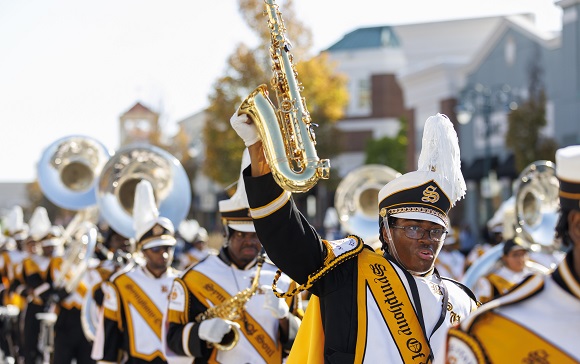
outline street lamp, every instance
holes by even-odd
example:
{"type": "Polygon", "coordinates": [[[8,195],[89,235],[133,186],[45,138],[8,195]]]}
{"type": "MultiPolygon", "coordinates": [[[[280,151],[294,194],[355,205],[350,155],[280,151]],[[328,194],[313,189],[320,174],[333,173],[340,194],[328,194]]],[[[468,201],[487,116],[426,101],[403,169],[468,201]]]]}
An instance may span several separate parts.
{"type": "MultiPolygon", "coordinates": [[[[457,119],[459,123],[464,125],[470,122],[475,115],[482,115],[484,123],[484,140],[485,144],[484,155],[484,178],[486,178],[490,189],[493,187],[490,185],[491,165],[491,140],[492,132],[491,117],[494,112],[503,111],[508,112],[517,109],[517,103],[513,93],[511,87],[507,85],[503,85],[496,87],[488,87],[479,83],[470,87],[466,87],[460,95],[459,102],[456,109],[457,119]]],[[[491,193],[487,193],[484,197],[486,202],[485,207],[485,215],[486,221],[491,217],[492,211],[491,193]]]]}

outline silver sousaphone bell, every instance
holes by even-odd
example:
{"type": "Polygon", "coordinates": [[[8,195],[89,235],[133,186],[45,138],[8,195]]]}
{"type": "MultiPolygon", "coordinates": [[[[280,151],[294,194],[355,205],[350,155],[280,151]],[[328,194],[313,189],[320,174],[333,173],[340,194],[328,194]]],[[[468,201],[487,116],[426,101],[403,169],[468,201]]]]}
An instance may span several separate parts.
{"type": "Polygon", "coordinates": [[[96,204],[96,189],[97,181],[102,169],[110,158],[112,154],[102,143],[90,137],[78,135],[72,135],[57,140],[46,147],[37,166],[38,180],[41,189],[46,197],[56,205],[66,209],[77,211],[96,204]]]}
{"type": "Polygon", "coordinates": [[[176,229],[189,211],[191,200],[191,184],[181,163],[172,155],[161,148],[146,144],[133,144],[116,151],[114,156],[105,165],[100,175],[96,191],[97,195],[97,201],[101,215],[113,229],[126,237],[132,238],[136,235],[133,225],[133,213],[134,197],[137,184],[144,179],[149,181],[153,187],[155,198],[160,216],[170,219],[176,229]]]}
{"type": "Polygon", "coordinates": [[[371,245],[378,244],[379,236],[379,231],[378,220],[379,216],[378,201],[378,194],[381,188],[389,182],[401,175],[400,173],[390,167],[376,164],[370,164],[359,167],[348,173],[338,185],[335,196],[335,207],[337,211],[342,229],[347,233],[354,234],[362,238],[367,244],[371,245]]]}

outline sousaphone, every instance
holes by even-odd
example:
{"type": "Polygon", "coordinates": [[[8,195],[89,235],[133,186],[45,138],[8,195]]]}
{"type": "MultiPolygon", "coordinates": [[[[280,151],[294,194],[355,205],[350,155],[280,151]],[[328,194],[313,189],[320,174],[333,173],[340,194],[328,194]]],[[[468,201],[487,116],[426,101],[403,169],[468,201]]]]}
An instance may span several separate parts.
{"type": "Polygon", "coordinates": [[[343,232],[354,234],[362,238],[367,244],[371,245],[376,244],[379,239],[379,229],[378,220],[379,216],[378,201],[378,193],[384,185],[401,175],[401,174],[390,167],[377,164],[369,164],[357,168],[347,174],[338,186],[335,195],[335,206],[343,232]]]}

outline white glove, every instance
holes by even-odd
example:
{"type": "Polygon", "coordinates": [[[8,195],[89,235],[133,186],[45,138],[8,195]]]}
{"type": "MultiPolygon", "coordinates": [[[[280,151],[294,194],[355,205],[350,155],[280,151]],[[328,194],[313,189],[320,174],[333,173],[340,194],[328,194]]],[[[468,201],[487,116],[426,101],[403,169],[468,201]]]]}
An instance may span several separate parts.
{"type": "Polygon", "coordinates": [[[252,145],[261,140],[257,129],[255,124],[250,120],[246,114],[238,115],[238,111],[237,109],[230,119],[230,123],[235,131],[241,138],[244,142],[247,147],[252,145]]]}
{"type": "Polygon", "coordinates": [[[237,326],[235,323],[216,317],[201,322],[199,327],[198,334],[201,339],[208,342],[215,343],[220,343],[225,335],[231,330],[233,325],[237,326]]]}
{"type": "Polygon", "coordinates": [[[282,319],[287,317],[289,313],[289,308],[284,299],[276,297],[273,291],[271,286],[265,285],[260,288],[265,292],[265,297],[264,308],[270,311],[273,316],[278,319],[282,319]]]}

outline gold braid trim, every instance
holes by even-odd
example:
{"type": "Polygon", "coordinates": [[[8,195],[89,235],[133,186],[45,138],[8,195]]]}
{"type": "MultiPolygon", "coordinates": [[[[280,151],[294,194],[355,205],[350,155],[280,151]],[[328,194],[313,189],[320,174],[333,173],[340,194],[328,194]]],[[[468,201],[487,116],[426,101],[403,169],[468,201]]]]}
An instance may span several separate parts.
{"type": "Polygon", "coordinates": [[[352,250],[338,256],[325,264],[315,272],[309,275],[306,283],[296,287],[290,291],[286,292],[279,292],[277,288],[277,282],[283,272],[279,269],[278,269],[273,281],[272,288],[275,295],[279,298],[290,298],[310,288],[318,280],[333,269],[344,262],[358,255],[364,248],[363,240],[359,237],[354,235],[348,235],[347,238],[354,238],[357,242],[357,246],[352,250]]]}

